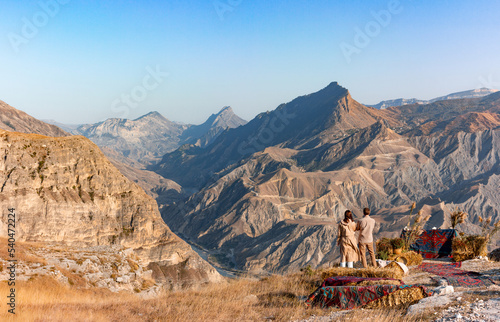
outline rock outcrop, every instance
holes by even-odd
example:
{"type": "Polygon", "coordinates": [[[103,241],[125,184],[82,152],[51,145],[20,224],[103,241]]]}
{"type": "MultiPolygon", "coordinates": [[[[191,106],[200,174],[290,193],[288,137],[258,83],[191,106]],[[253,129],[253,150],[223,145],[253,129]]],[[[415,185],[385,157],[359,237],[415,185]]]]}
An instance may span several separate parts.
{"type": "MultiPolygon", "coordinates": [[[[202,282],[219,280],[220,276],[209,264],[205,262],[183,241],[169,230],[161,218],[155,201],[138,186],[126,178],[110,163],[97,146],[82,136],[76,136],[55,138],[39,135],[0,131],[0,205],[1,209],[0,226],[0,236],[7,236],[7,216],[9,208],[15,208],[17,216],[16,236],[19,241],[48,242],[81,247],[116,245],[133,249],[145,263],[153,263],[162,267],[167,267],[187,262],[196,267],[202,282]]],[[[183,283],[177,280],[172,283],[183,283]]]]}

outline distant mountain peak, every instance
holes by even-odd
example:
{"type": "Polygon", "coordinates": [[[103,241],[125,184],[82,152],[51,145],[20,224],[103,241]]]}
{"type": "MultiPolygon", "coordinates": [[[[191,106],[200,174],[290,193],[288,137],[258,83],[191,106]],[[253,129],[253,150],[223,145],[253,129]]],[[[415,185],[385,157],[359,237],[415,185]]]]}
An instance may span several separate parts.
{"type": "Polygon", "coordinates": [[[339,96],[350,96],[350,95],[349,91],[338,83],[339,82],[333,81],[335,82],[331,82],[328,86],[313,94],[325,93],[324,94],[339,96]]]}
{"type": "Polygon", "coordinates": [[[209,126],[230,127],[237,127],[240,125],[246,124],[246,121],[238,117],[234,112],[231,106],[225,106],[216,114],[212,114],[207,120],[204,124],[209,126]]]}
{"type": "Polygon", "coordinates": [[[146,118],[154,118],[158,119],[158,118],[162,119],[167,120],[165,117],[158,112],[156,111],[152,111],[134,120],[135,121],[137,121],[146,118]]]}
{"type": "Polygon", "coordinates": [[[148,113],[144,116],[156,116],[154,117],[159,116],[163,116],[157,111],[152,111],[148,113]]]}
{"type": "Polygon", "coordinates": [[[483,88],[464,91],[453,93],[440,97],[435,98],[430,100],[430,103],[443,100],[455,99],[472,98],[483,97],[489,95],[493,93],[498,92],[498,90],[485,88],[483,86],[483,88]]]}
{"type": "Polygon", "coordinates": [[[225,106],[216,114],[229,113],[233,113],[234,115],[234,112],[231,106],[225,106]]]}
{"type": "Polygon", "coordinates": [[[183,133],[183,139],[184,141],[198,146],[205,147],[215,140],[222,132],[229,128],[236,128],[247,123],[247,122],[236,115],[230,106],[224,106],[219,112],[210,116],[203,124],[192,126],[183,133]]]}

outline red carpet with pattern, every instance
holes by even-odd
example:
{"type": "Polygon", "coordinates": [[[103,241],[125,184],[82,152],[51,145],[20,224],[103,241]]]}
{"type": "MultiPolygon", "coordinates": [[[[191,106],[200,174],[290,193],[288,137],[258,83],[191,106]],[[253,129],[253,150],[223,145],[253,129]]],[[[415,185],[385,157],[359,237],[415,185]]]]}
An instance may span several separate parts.
{"type": "Polygon", "coordinates": [[[489,278],[481,275],[480,273],[462,270],[457,268],[461,267],[461,262],[455,263],[423,263],[417,267],[423,271],[440,276],[447,280],[449,284],[455,287],[487,287],[491,285],[496,283],[489,278]]]}
{"type": "Polygon", "coordinates": [[[424,286],[416,285],[387,285],[365,286],[344,286],[353,283],[359,283],[363,281],[394,280],[402,283],[400,280],[388,278],[367,278],[344,276],[339,276],[326,279],[318,289],[309,296],[306,302],[307,305],[318,306],[324,308],[329,307],[333,307],[341,309],[351,309],[362,306],[402,289],[420,287],[426,296],[431,295],[424,286]]]}

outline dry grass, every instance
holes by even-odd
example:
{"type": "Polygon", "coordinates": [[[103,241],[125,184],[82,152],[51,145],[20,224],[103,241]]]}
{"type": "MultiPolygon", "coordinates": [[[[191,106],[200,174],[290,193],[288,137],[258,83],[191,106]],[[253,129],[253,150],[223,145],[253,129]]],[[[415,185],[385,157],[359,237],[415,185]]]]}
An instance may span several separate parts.
{"type": "Polygon", "coordinates": [[[402,269],[396,266],[389,265],[383,268],[374,268],[372,267],[356,269],[358,268],[346,268],[336,267],[327,269],[321,272],[321,278],[324,279],[335,276],[347,276],[364,277],[387,278],[392,278],[401,279],[404,273],[403,273],[402,269]]]}
{"type": "MultiPolygon", "coordinates": [[[[15,255],[14,259],[16,259],[28,263],[39,263],[43,265],[47,265],[47,262],[43,258],[33,255],[29,250],[32,248],[38,248],[43,246],[36,243],[16,242],[14,247],[15,251],[15,255]]],[[[4,237],[0,237],[0,258],[5,260],[10,259],[8,249],[9,249],[8,244],[8,239],[4,237]]]]}
{"type": "Polygon", "coordinates": [[[388,260],[393,260],[402,262],[408,266],[420,265],[423,261],[423,257],[419,254],[413,251],[409,251],[403,253],[399,255],[395,255],[395,254],[389,256],[388,260]]]}
{"type": "MultiPolygon", "coordinates": [[[[318,272],[313,276],[302,274],[295,274],[287,276],[273,276],[261,280],[239,279],[223,284],[209,285],[196,290],[189,290],[167,293],[155,299],[145,300],[128,293],[112,293],[108,290],[94,288],[86,289],[62,285],[49,277],[39,277],[27,282],[18,282],[16,286],[17,298],[16,321],[168,321],[252,321],[270,319],[279,321],[298,320],[310,317],[336,314],[337,310],[328,310],[307,307],[299,297],[308,295],[319,285],[318,272]]],[[[404,310],[398,309],[365,310],[364,317],[369,312],[371,318],[380,321],[404,321],[404,310]]],[[[0,321],[14,321],[3,303],[0,312],[0,321]]],[[[7,283],[0,283],[0,294],[7,294],[8,288],[7,283]]],[[[356,318],[358,310],[345,313],[345,318],[356,318]]],[[[391,303],[407,303],[397,299],[387,299],[391,303]]]]}
{"type": "Polygon", "coordinates": [[[403,305],[412,304],[426,297],[423,290],[419,287],[417,288],[413,288],[403,289],[392,293],[382,298],[372,302],[366,305],[365,308],[372,308],[391,307],[403,305]]]}
{"type": "MultiPolygon", "coordinates": [[[[168,292],[154,299],[144,300],[134,294],[126,293],[113,293],[106,289],[91,287],[78,274],[56,267],[71,281],[70,285],[64,285],[47,276],[37,276],[28,281],[16,281],[16,317],[8,313],[5,301],[0,304],[0,321],[172,321],[252,321],[270,319],[279,321],[298,320],[313,316],[322,316],[339,313],[334,310],[307,307],[302,300],[320,285],[326,272],[321,270],[316,271],[312,270],[286,276],[273,276],[259,280],[255,279],[246,279],[232,280],[227,283],[207,285],[195,290],[187,290],[175,292],[168,292]]],[[[360,269],[334,268],[336,275],[344,275],[374,277],[399,277],[400,271],[395,269],[360,269]]],[[[404,321],[404,311],[399,308],[364,310],[370,314],[370,318],[379,321],[404,321]]],[[[41,263],[43,259],[30,254],[30,249],[43,246],[30,243],[16,243],[17,259],[41,263]]],[[[353,318],[359,320],[367,317],[366,312],[358,316],[359,309],[340,314],[347,319],[353,318]]],[[[0,241],[0,257],[6,258],[7,253],[6,239],[0,241]]],[[[0,282],[0,296],[5,297],[10,289],[6,282],[0,282]]],[[[387,285],[394,281],[382,281],[387,285]]],[[[149,282],[143,288],[151,286],[149,282]]]]}
{"type": "Polygon", "coordinates": [[[454,262],[459,262],[467,260],[472,259],[478,256],[487,256],[487,238],[482,236],[475,235],[460,237],[455,237],[452,242],[452,258],[454,262]]]}
{"type": "MultiPolygon", "coordinates": [[[[215,321],[260,320],[270,316],[277,320],[284,320],[304,318],[312,314],[316,315],[329,314],[326,310],[308,308],[299,298],[312,292],[316,286],[311,277],[297,274],[286,277],[274,276],[261,280],[242,279],[223,284],[211,285],[195,290],[172,292],[151,300],[142,300],[131,294],[116,294],[104,289],[84,289],[73,286],[63,286],[50,277],[38,277],[30,281],[16,283],[17,314],[16,318],[21,321],[138,321],[215,321]]],[[[13,320],[3,304],[0,314],[0,321],[9,321],[13,320]]],[[[0,283],[0,294],[7,294],[9,287],[6,283],[0,283]]]]}
{"type": "MultiPolygon", "coordinates": [[[[97,309],[107,304],[114,303],[122,303],[135,300],[130,295],[120,294],[114,294],[105,289],[79,289],[75,287],[70,287],[62,285],[50,277],[44,276],[40,276],[26,282],[16,281],[16,318],[14,319],[11,314],[7,313],[7,309],[3,303],[0,312],[0,321],[66,321],[70,320],[79,321],[89,320],[94,321],[108,321],[107,314],[101,310],[97,309]]],[[[8,294],[9,287],[4,281],[0,285],[0,294],[8,294]]]]}
{"type": "Polygon", "coordinates": [[[86,288],[88,285],[87,281],[82,277],[79,275],[62,268],[60,266],[56,266],[57,270],[58,270],[68,279],[68,283],[72,286],[74,286],[78,288],[86,288]]]}

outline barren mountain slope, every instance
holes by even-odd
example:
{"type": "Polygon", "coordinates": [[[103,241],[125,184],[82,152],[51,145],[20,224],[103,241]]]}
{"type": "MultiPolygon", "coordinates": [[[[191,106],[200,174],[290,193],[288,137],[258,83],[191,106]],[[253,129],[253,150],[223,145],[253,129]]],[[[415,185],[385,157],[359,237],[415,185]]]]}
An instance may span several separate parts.
{"type": "MultiPolygon", "coordinates": [[[[206,150],[194,146],[181,148],[164,156],[162,161],[151,169],[165,177],[173,180],[185,187],[200,187],[209,181],[214,173],[220,171],[257,151],[261,151],[267,147],[278,145],[282,147],[309,149],[330,142],[339,140],[357,130],[369,126],[382,118],[379,110],[366,107],[353,100],[347,90],[336,83],[331,83],[329,86],[315,93],[299,97],[288,103],[281,105],[273,111],[260,114],[246,125],[224,132],[206,150]]],[[[400,124],[388,115],[387,122],[395,126],[400,124]]]]}
{"type": "MultiPolygon", "coordinates": [[[[183,175],[192,172],[205,174],[207,182],[202,189],[187,200],[165,208],[161,214],[170,227],[210,250],[229,255],[218,259],[227,265],[246,270],[280,272],[293,271],[305,266],[329,265],[339,254],[334,244],[336,225],[346,208],[359,216],[363,207],[369,206],[378,220],[377,236],[396,236],[407,223],[408,205],[416,201],[424,214],[433,215],[427,227],[448,228],[450,224],[447,215],[457,206],[471,214],[466,225],[466,232],[478,232],[478,215],[499,218],[500,197],[494,184],[498,183],[500,143],[496,126],[498,99],[495,94],[481,99],[468,99],[389,109],[378,114],[355,103],[344,88],[331,85],[320,92],[303,97],[281,106],[275,111],[260,115],[245,126],[221,135],[211,148],[205,150],[185,147],[165,157],[158,171],[174,171],[173,165],[180,167],[183,175]],[[258,129],[273,129],[267,126],[279,110],[282,115],[294,115],[303,122],[294,125],[291,120],[263,144],[258,129]],[[435,119],[445,123],[446,135],[413,135],[408,130],[435,119]],[[234,153],[243,145],[249,153],[234,153]],[[407,132],[403,137],[394,131],[407,132]],[[362,120],[357,120],[356,115],[362,115],[362,120]]],[[[184,177],[184,183],[189,184],[195,180],[184,177]]]]}
{"type": "Polygon", "coordinates": [[[156,161],[166,153],[177,148],[179,143],[179,136],[188,126],[169,121],[157,112],[151,112],[135,120],[121,119],[109,119],[100,123],[80,126],[75,133],[81,134],[90,139],[96,144],[101,147],[106,147],[116,151],[125,157],[133,160],[141,165],[146,165],[156,161]]]}
{"type": "Polygon", "coordinates": [[[390,107],[407,105],[412,104],[427,104],[439,101],[448,100],[462,99],[471,98],[478,98],[483,97],[499,91],[496,89],[482,88],[454,93],[439,97],[429,100],[422,100],[414,98],[408,99],[401,98],[397,99],[389,100],[382,101],[377,104],[373,105],[366,105],[379,109],[384,109],[390,107]]]}
{"type": "Polygon", "coordinates": [[[143,168],[160,160],[163,155],[176,149],[183,144],[190,143],[203,147],[209,145],[217,136],[228,128],[236,127],[247,122],[237,116],[230,107],[225,107],[218,113],[213,115],[204,123],[200,125],[183,124],[170,121],[157,112],[152,112],[134,120],[122,119],[111,119],[95,124],[89,124],[80,126],[72,133],[84,135],[102,148],[105,153],[117,160],[125,163],[130,159],[134,164],[127,163],[138,168],[143,168]]]}
{"type": "Polygon", "coordinates": [[[196,146],[205,147],[210,144],[224,131],[229,128],[236,128],[247,123],[247,122],[236,115],[230,106],[226,106],[217,113],[211,115],[202,125],[193,125],[188,128],[182,133],[181,140],[183,144],[193,144],[196,146]]]}
{"type": "Polygon", "coordinates": [[[487,96],[480,98],[457,99],[441,101],[427,104],[415,104],[396,107],[391,107],[380,112],[383,118],[397,119],[403,124],[398,130],[401,134],[406,132],[408,136],[425,135],[446,131],[444,134],[461,131],[470,132],[485,129],[491,129],[497,127],[497,119],[500,112],[500,92],[496,92],[487,96]],[[465,126],[465,128],[459,127],[461,125],[465,126]]]}
{"type": "MultiPolygon", "coordinates": [[[[184,242],[169,230],[161,218],[155,201],[139,187],[127,179],[111,164],[97,147],[86,138],[79,136],[56,138],[37,135],[0,131],[0,181],[1,185],[0,204],[2,210],[0,230],[2,237],[7,234],[7,209],[15,207],[18,221],[16,228],[16,238],[21,241],[50,242],[82,247],[117,244],[133,249],[144,261],[167,267],[174,266],[180,269],[199,271],[203,281],[216,280],[220,277],[215,270],[205,262],[184,242]]],[[[179,276],[169,281],[174,284],[182,283],[179,276]]]]}
{"type": "Polygon", "coordinates": [[[500,114],[496,113],[493,113],[489,112],[472,112],[442,121],[429,121],[405,133],[405,135],[413,137],[414,136],[430,135],[437,136],[443,136],[455,134],[459,132],[464,132],[469,133],[483,131],[490,129],[500,129],[500,114]]]}
{"type": "Polygon", "coordinates": [[[14,108],[2,101],[0,101],[0,129],[8,131],[12,131],[26,133],[32,133],[52,136],[57,137],[66,136],[71,135],[56,126],[45,123],[21,111],[14,108]]]}
{"type": "Polygon", "coordinates": [[[169,226],[210,249],[233,249],[234,257],[233,262],[237,267],[252,270],[264,269],[279,272],[294,270],[306,265],[314,266],[331,263],[339,252],[330,238],[317,239],[326,233],[333,234],[345,209],[352,209],[358,215],[367,204],[376,209],[408,204],[415,200],[443,190],[436,164],[409,144],[405,138],[398,135],[379,122],[329,147],[326,151],[344,151],[349,158],[340,156],[341,162],[333,162],[336,166],[332,168],[332,160],[325,160],[336,153],[323,152],[324,164],[320,154],[314,153],[319,159],[315,172],[308,172],[297,160],[304,151],[271,147],[255,154],[224,175],[212,185],[193,195],[187,202],[168,207],[161,213],[169,226]],[[290,257],[287,261],[284,254],[290,257]]]}
{"type": "Polygon", "coordinates": [[[164,178],[156,173],[151,171],[139,169],[116,160],[107,155],[108,158],[115,167],[126,177],[141,187],[147,194],[155,199],[159,206],[171,203],[188,197],[187,193],[183,190],[181,186],[171,180],[164,178]]]}

